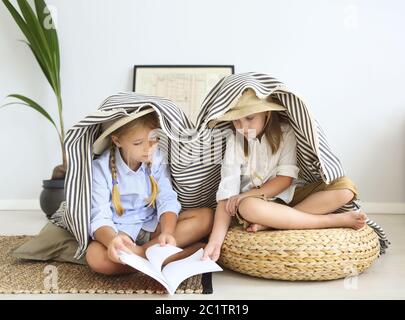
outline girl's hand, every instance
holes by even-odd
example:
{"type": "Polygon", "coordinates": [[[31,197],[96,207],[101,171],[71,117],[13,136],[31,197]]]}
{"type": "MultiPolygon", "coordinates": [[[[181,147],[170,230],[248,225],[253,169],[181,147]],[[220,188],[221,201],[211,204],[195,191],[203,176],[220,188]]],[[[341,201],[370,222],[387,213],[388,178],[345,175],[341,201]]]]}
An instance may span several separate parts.
{"type": "Polygon", "coordinates": [[[108,246],[107,251],[108,256],[110,260],[116,263],[120,263],[123,264],[123,263],[119,258],[118,253],[119,251],[123,251],[129,253],[133,253],[133,251],[132,251],[136,245],[131,239],[129,236],[119,233],[113,239],[108,246]]]}
{"type": "Polygon", "coordinates": [[[161,233],[158,238],[161,246],[164,246],[168,244],[175,246],[176,246],[176,241],[173,235],[169,233],[165,232],[167,233],[161,233]]]}
{"type": "Polygon", "coordinates": [[[213,262],[217,261],[220,255],[222,244],[221,242],[215,242],[209,241],[207,245],[205,246],[203,255],[202,260],[207,260],[209,257],[213,262]]]}
{"type": "Polygon", "coordinates": [[[236,214],[239,204],[241,201],[242,200],[248,196],[249,195],[247,195],[243,193],[242,194],[236,195],[229,198],[228,199],[226,205],[226,211],[229,215],[233,216],[236,215],[236,214]]]}

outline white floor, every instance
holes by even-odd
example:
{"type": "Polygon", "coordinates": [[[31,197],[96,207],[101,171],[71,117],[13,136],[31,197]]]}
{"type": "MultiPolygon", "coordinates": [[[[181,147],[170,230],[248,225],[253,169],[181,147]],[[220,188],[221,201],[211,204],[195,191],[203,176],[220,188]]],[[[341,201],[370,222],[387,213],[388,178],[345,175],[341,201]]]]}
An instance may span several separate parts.
{"type": "MultiPolygon", "coordinates": [[[[30,295],[0,295],[0,299],[178,299],[233,299],[362,299],[405,299],[405,215],[374,215],[370,217],[384,228],[392,244],[386,254],[382,256],[367,270],[356,279],[355,278],[323,282],[292,282],[268,280],[255,278],[228,271],[213,274],[213,283],[214,293],[210,295],[179,294],[173,297],[157,295],[102,295],[80,294],[30,295]]],[[[0,211],[0,235],[11,235],[36,234],[47,221],[43,213],[36,211],[0,211]]]]}

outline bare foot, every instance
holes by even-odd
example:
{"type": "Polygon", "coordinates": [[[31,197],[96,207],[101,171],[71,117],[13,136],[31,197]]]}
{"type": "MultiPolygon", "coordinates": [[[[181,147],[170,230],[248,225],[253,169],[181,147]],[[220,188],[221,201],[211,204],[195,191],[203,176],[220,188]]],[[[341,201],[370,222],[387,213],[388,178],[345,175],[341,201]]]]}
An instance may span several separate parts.
{"type": "Polygon", "coordinates": [[[255,223],[254,223],[250,224],[246,229],[246,231],[251,232],[256,232],[258,231],[270,229],[269,227],[259,224],[255,223]]]}
{"type": "Polygon", "coordinates": [[[343,221],[343,226],[346,227],[352,228],[356,230],[363,228],[365,225],[367,217],[367,215],[363,212],[349,211],[351,212],[340,213],[341,217],[343,221]]]}

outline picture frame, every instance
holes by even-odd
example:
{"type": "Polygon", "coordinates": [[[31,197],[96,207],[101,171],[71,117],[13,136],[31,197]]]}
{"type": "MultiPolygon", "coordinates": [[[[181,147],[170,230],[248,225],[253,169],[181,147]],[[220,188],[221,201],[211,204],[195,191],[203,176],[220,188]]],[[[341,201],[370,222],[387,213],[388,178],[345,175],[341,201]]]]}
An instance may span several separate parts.
{"type": "Polygon", "coordinates": [[[235,69],[234,65],[134,65],[133,91],[140,93],[168,98],[177,104],[183,110],[190,121],[195,124],[196,122],[199,110],[204,99],[215,84],[224,77],[235,73],[235,69]]]}

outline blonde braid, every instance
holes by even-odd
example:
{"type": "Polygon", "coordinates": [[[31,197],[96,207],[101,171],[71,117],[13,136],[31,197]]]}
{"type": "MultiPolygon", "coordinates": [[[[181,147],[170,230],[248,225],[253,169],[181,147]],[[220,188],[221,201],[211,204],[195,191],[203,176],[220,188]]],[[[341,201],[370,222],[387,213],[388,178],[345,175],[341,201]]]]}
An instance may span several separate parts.
{"type": "Polygon", "coordinates": [[[109,157],[110,168],[112,176],[112,185],[113,183],[112,192],[112,202],[115,209],[118,215],[120,216],[124,213],[124,209],[121,204],[120,195],[118,187],[117,173],[115,161],[115,147],[114,143],[111,144],[110,153],[110,159],[109,157]]]}
{"type": "MultiPolygon", "coordinates": [[[[149,177],[151,185],[151,195],[147,198],[148,206],[148,207],[151,206],[154,208],[156,207],[156,201],[158,190],[158,185],[155,179],[152,175],[149,175],[149,177]]],[[[150,173],[151,171],[151,163],[149,162],[148,165],[148,169],[150,173]]]]}

